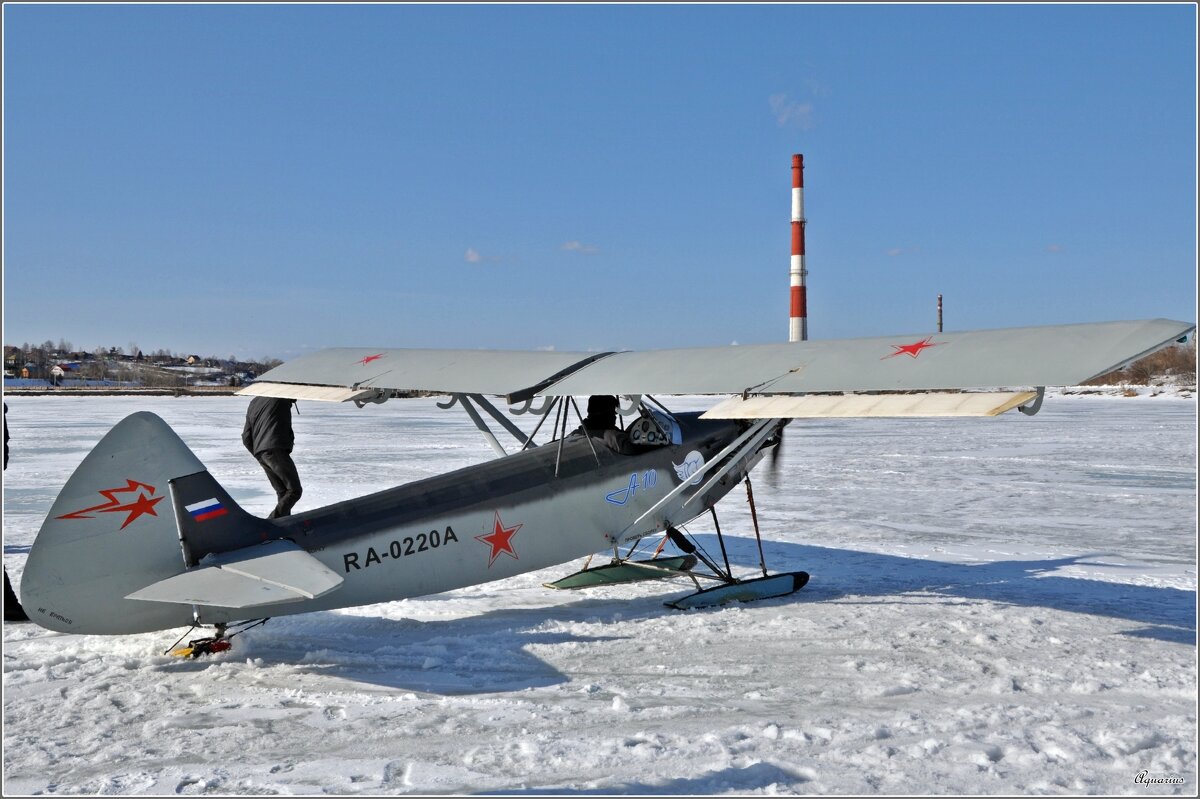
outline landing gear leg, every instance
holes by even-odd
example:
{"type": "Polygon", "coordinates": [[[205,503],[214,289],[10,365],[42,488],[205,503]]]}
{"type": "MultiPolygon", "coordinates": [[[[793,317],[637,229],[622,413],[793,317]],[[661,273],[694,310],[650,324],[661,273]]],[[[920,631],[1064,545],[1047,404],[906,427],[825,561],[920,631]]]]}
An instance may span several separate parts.
{"type": "Polygon", "coordinates": [[[210,637],[199,638],[190,640],[185,648],[177,645],[166,653],[178,657],[188,657],[197,658],[201,656],[231,649],[231,643],[226,636],[227,624],[223,623],[214,624],[215,634],[210,637]]]}
{"type": "MultiPolygon", "coordinates": [[[[717,525],[717,535],[726,564],[726,570],[723,574],[714,563],[700,552],[695,552],[725,584],[702,590],[683,598],[665,603],[669,607],[680,609],[707,607],[724,604],[731,601],[745,602],[788,595],[799,590],[808,582],[809,576],[805,571],[769,575],[765,565],[752,491],[748,477],[746,481],[747,494],[759,548],[760,564],[763,573],[762,577],[750,579],[736,579],[728,568],[728,560],[721,531],[717,525]]],[[[696,547],[674,528],[668,527],[668,534],[673,542],[685,552],[695,551],[696,547]]],[[[713,507],[713,517],[716,524],[716,513],[713,507]]]]}
{"type": "MultiPolygon", "coordinates": [[[[166,654],[182,657],[197,657],[207,654],[212,654],[230,649],[232,637],[267,622],[269,618],[264,618],[235,623],[236,630],[232,632],[227,632],[229,624],[225,623],[214,623],[214,636],[189,640],[187,647],[178,646],[183,637],[166,654]]],[[[191,629],[197,629],[201,626],[197,624],[191,629]]]]}

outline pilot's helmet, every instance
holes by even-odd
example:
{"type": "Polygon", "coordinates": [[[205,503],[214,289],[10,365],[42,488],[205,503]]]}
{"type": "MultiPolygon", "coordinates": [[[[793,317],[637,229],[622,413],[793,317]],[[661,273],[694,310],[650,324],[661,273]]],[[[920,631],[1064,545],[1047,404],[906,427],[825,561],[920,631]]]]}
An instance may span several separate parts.
{"type": "Polygon", "coordinates": [[[596,417],[611,416],[615,416],[619,403],[618,397],[611,395],[594,395],[589,397],[587,408],[587,412],[588,416],[596,417]]]}

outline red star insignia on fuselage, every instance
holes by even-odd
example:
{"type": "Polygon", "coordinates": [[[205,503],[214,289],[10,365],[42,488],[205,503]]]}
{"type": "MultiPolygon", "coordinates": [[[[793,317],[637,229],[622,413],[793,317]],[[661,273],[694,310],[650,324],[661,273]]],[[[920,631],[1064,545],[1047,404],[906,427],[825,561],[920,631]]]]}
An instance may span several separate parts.
{"type": "Polygon", "coordinates": [[[494,563],[498,556],[502,552],[515,559],[519,559],[512,546],[511,539],[521,528],[524,524],[519,524],[509,527],[504,526],[498,512],[495,512],[493,533],[474,537],[480,541],[489,545],[491,549],[489,567],[494,563]]]}
{"type": "Polygon", "coordinates": [[[138,482],[127,478],[127,486],[110,489],[105,489],[98,492],[109,501],[105,503],[55,517],[59,519],[90,519],[92,513],[110,513],[123,512],[129,514],[120,528],[122,530],[139,517],[146,514],[157,516],[154,506],[166,497],[152,497],[156,490],[154,486],[138,482]],[[137,499],[124,505],[116,494],[137,493],[137,499]]]}
{"type": "Polygon", "coordinates": [[[937,346],[941,343],[931,343],[932,335],[916,343],[905,345],[891,345],[896,351],[880,359],[885,359],[895,357],[902,354],[906,354],[915,359],[922,350],[931,347],[937,346]]]}
{"type": "Polygon", "coordinates": [[[357,362],[357,364],[362,365],[366,365],[375,360],[377,360],[383,357],[383,353],[378,353],[370,356],[366,356],[357,362]]]}

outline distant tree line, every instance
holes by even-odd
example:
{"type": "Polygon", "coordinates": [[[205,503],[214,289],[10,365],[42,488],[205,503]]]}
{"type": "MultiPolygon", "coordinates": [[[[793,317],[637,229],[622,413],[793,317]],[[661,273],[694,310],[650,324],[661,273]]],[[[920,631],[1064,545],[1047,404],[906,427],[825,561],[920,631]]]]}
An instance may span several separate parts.
{"type": "Polygon", "coordinates": [[[1184,383],[1195,384],[1197,372],[1197,350],[1195,336],[1187,345],[1172,345],[1142,358],[1123,368],[1087,381],[1086,385],[1148,385],[1153,380],[1172,378],[1184,383]]]}
{"type": "Polygon", "coordinates": [[[21,376],[27,371],[27,377],[51,380],[56,366],[70,367],[70,377],[97,380],[113,380],[125,382],[137,382],[149,387],[175,387],[187,384],[193,377],[189,374],[169,367],[206,367],[218,369],[230,378],[239,378],[243,375],[254,377],[282,363],[279,359],[239,360],[233,354],[227,358],[179,353],[160,348],[147,354],[133,341],[127,346],[96,347],[90,350],[78,349],[69,341],[60,338],[57,343],[49,339],[43,342],[4,346],[6,372],[21,376]]]}

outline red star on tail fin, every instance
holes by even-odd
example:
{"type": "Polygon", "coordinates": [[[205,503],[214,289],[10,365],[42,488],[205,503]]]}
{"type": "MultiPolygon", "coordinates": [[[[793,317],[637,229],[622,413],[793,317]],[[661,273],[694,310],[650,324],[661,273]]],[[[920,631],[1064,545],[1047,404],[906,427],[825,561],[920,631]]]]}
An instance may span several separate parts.
{"type": "Polygon", "coordinates": [[[157,490],[154,486],[126,478],[126,486],[109,489],[103,489],[98,491],[108,502],[59,516],[58,519],[91,519],[93,513],[105,513],[124,512],[129,514],[120,529],[123,529],[143,514],[157,515],[154,506],[166,497],[153,497],[157,490]],[[134,501],[125,504],[115,495],[134,493],[138,495],[134,501]]]}

